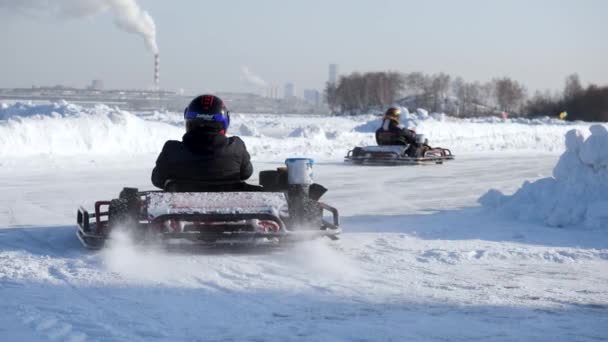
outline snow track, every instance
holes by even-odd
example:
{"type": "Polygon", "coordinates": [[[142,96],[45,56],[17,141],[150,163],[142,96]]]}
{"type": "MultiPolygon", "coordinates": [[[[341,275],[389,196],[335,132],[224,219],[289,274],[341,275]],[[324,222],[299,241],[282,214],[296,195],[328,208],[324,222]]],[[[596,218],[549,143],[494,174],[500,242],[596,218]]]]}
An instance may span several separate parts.
{"type": "MultiPolygon", "coordinates": [[[[316,157],[315,178],[330,190],[323,200],[339,208],[345,233],[340,241],[319,240],[281,249],[179,250],[141,247],[118,235],[104,251],[90,252],[81,247],[75,236],[74,216],[78,204],[90,208],[95,200],[114,198],[123,186],[152,188],[148,176],[164,139],[179,139],[183,130],[179,113],[130,113],[103,106],[85,108],[66,103],[45,105],[0,105],[0,252],[0,340],[13,341],[400,341],[520,341],[524,340],[577,341],[605,340],[608,336],[608,233],[598,225],[549,228],[534,220],[515,221],[511,212],[479,207],[477,200],[491,188],[508,195],[519,189],[522,183],[551,176],[563,147],[564,132],[579,127],[587,135],[587,123],[568,123],[551,119],[515,120],[411,117],[408,123],[427,135],[433,143],[451,148],[458,158],[443,165],[411,167],[359,167],[341,163],[341,158],[352,146],[372,143],[378,117],[344,117],[235,115],[232,131],[243,136],[259,171],[279,167],[287,156],[316,157]]],[[[512,207],[519,211],[517,196],[513,196],[512,207]]],[[[582,186],[577,177],[572,189],[582,186]]],[[[601,141],[596,151],[604,153],[601,141]]]]}
{"type": "MultiPolygon", "coordinates": [[[[0,257],[0,334],[6,341],[286,341],[373,341],[400,340],[440,341],[603,340],[608,334],[608,239],[605,231],[577,228],[559,229],[519,222],[482,210],[475,202],[490,187],[511,194],[525,181],[548,176],[559,157],[555,155],[462,155],[446,165],[415,167],[355,167],[336,162],[321,162],[315,165],[316,179],[330,189],[325,200],[341,209],[345,233],[340,241],[319,240],[282,249],[217,251],[213,250],[186,251],[142,249],[121,238],[103,252],[84,251],[74,235],[74,212],[77,205],[115,196],[125,184],[149,189],[149,172],[155,156],[147,155],[121,161],[54,159],[53,163],[29,161],[14,162],[0,169],[0,257]]],[[[279,162],[255,164],[257,170],[275,168],[279,162]]]]}

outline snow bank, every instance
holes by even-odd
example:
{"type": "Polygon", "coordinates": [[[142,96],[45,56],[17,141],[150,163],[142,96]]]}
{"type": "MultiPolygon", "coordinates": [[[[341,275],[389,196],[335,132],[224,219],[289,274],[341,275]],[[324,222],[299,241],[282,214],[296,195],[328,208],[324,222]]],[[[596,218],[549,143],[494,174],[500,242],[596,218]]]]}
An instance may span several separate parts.
{"type": "Polygon", "coordinates": [[[127,112],[101,105],[90,108],[82,107],[64,102],[49,105],[17,104],[9,106],[3,106],[0,111],[0,157],[24,157],[43,154],[57,155],[100,154],[133,154],[159,151],[165,140],[178,138],[183,134],[182,129],[165,123],[148,121],[127,112]]]}
{"type": "Polygon", "coordinates": [[[479,201],[483,206],[499,210],[522,220],[541,221],[551,226],[566,226],[582,224],[591,228],[608,229],[608,131],[604,125],[594,125],[589,128],[591,135],[585,140],[584,134],[579,130],[570,130],[565,136],[566,150],[560,158],[553,171],[553,177],[544,178],[532,183],[526,182],[513,196],[507,196],[496,190],[492,189],[482,196],[479,201]]]}
{"type": "MultiPolygon", "coordinates": [[[[442,113],[429,113],[421,108],[414,113],[409,113],[401,122],[404,126],[426,135],[431,145],[449,148],[456,154],[464,152],[505,151],[532,150],[543,152],[563,152],[563,136],[570,128],[585,129],[590,125],[588,123],[578,122],[573,123],[555,119],[547,118],[528,119],[524,118],[502,119],[494,117],[463,119],[449,117],[442,113]]],[[[366,122],[355,127],[354,132],[372,134],[381,125],[382,117],[375,117],[366,122]]]]}
{"type": "Polygon", "coordinates": [[[240,126],[239,124],[237,131],[239,136],[257,136],[257,137],[261,136],[256,127],[252,126],[249,126],[245,124],[241,124],[240,126]]]}
{"type": "Polygon", "coordinates": [[[299,127],[293,130],[287,137],[294,138],[299,138],[299,137],[303,138],[322,139],[326,137],[324,130],[318,125],[308,125],[304,127],[299,127]]]}
{"type": "MultiPolygon", "coordinates": [[[[130,155],[144,153],[158,153],[166,139],[181,139],[184,130],[182,113],[159,112],[132,113],[102,105],[83,107],[65,102],[50,104],[28,104],[20,103],[0,105],[0,158],[27,157],[37,155],[130,155]]],[[[288,157],[312,157],[318,159],[341,159],[348,150],[356,146],[376,144],[373,132],[380,126],[381,117],[372,115],[341,116],[248,114],[233,114],[229,134],[241,135],[254,159],[281,160],[288,157]]],[[[456,154],[474,152],[532,150],[542,152],[563,152],[562,138],[567,131],[573,128],[587,130],[589,123],[572,123],[549,119],[503,119],[493,118],[459,119],[436,113],[429,113],[422,109],[410,113],[403,109],[402,114],[403,123],[418,132],[426,135],[431,145],[449,148],[456,154]]]]}

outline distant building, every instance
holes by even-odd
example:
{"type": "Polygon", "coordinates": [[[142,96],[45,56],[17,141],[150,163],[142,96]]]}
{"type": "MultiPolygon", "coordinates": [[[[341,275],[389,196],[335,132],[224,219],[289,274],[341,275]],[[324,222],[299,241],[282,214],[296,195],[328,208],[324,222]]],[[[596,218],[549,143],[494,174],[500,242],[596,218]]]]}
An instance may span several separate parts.
{"type": "Polygon", "coordinates": [[[95,79],[94,81],[93,79],[88,89],[91,90],[98,90],[96,91],[103,90],[104,87],[103,82],[103,81],[99,79],[95,79]]]}
{"type": "Polygon", "coordinates": [[[329,64],[329,75],[328,82],[331,84],[336,84],[338,79],[338,73],[339,73],[337,64],[329,64]]]}
{"type": "Polygon", "coordinates": [[[303,92],[303,96],[305,101],[310,104],[317,106],[320,104],[321,100],[321,95],[320,91],[313,89],[305,89],[303,92]]]}
{"type": "Polygon", "coordinates": [[[266,88],[266,97],[272,99],[278,99],[278,87],[275,85],[271,85],[266,88]]]}
{"type": "Polygon", "coordinates": [[[284,99],[290,99],[296,97],[296,89],[294,84],[290,82],[288,83],[286,83],[284,87],[284,99]]]}

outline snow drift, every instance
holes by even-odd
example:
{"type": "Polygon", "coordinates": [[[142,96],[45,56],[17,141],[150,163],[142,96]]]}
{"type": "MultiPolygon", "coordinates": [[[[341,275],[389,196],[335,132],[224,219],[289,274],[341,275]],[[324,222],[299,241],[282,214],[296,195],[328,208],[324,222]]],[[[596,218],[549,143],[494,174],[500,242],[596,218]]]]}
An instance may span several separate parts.
{"type": "MultiPolygon", "coordinates": [[[[183,121],[180,113],[164,112],[133,113],[102,105],[86,107],[64,102],[49,104],[32,104],[28,103],[0,104],[0,158],[28,157],[36,155],[103,155],[114,156],[158,153],[167,139],[180,140],[183,134],[183,121]]],[[[294,156],[294,150],[298,155],[320,159],[341,159],[348,150],[356,146],[376,144],[373,132],[380,126],[380,118],[373,115],[345,116],[285,115],[255,114],[234,114],[229,133],[242,136],[253,157],[275,161],[294,156]]],[[[403,116],[404,124],[426,135],[432,145],[450,148],[455,154],[494,151],[518,151],[524,149],[542,152],[563,152],[562,136],[571,128],[586,130],[590,124],[565,122],[553,119],[500,119],[494,118],[458,119],[439,114],[418,110],[403,116]]]]}
{"type": "Polygon", "coordinates": [[[482,196],[479,201],[483,206],[496,209],[522,220],[542,221],[548,225],[553,226],[584,225],[591,228],[608,229],[608,148],[608,131],[604,125],[594,125],[589,128],[591,135],[585,140],[583,132],[579,130],[570,130],[565,137],[566,151],[563,153],[553,171],[553,177],[544,178],[532,183],[526,182],[513,196],[507,196],[496,190],[492,189],[482,196]]]}
{"type": "Polygon", "coordinates": [[[159,151],[165,140],[180,136],[183,129],[163,123],[144,120],[128,112],[102,105],[87,108],[63,102],[49,105],[16,104],[11,106],[4,105],[0,106],[0,157],[24,157],[43,154],[58,155],[72,155],[96,153],[117,155],[124,154],[133,154],[159,151]]]}
{"type": "MultiPolygon", "coordinates": [[[[585,129],[590,125],[582,122],[573,123],[545,117],[532,119],[522,118],[504,119],[492,117],[461,119],[447,116],[440,113],[430,113],[420,108],[414,113],[409,113],[406,109],[402,109],[401,122],[404,126],[426,135],[431,145],[449,148],[456,154],[465,152],[504,151],[531,150],[542,152],[563,152],[562,136],[572,128],[585,129]]],[[[373,133],[381,125],[382,117],[377,117],[355,127],[355,131],[361,133],[373,133]]]]}

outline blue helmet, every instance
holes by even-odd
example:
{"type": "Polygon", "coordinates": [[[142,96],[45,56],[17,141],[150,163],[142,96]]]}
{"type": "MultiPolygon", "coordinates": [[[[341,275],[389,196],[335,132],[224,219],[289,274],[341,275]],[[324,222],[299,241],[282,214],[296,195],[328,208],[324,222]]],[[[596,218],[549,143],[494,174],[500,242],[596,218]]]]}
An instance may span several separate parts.
{"type": "Polygon", "coordinates": [[[210,130],[225,131],[229,128],[230,120],[230,115],[223,101],[219,97],[212,95],[200,95],[192,100],[188,107],[184,110],[184,118],[186,125],[186,130],[189,131],[196,127],[203,127],[210,130]]]}

